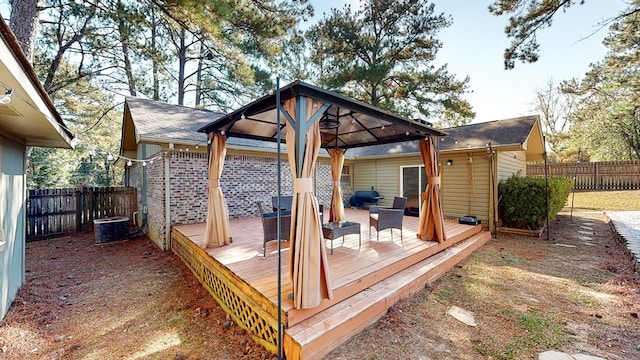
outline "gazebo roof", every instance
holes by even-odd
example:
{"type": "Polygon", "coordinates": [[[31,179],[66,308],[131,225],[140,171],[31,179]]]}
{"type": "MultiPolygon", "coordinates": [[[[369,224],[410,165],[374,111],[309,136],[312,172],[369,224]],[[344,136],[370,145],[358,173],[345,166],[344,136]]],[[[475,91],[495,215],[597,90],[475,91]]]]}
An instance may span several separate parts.
{"type": "MultiPolygon", "coordinates": [[[[410,120],[366,103],[297,80],[280,89],[280,99],[281,103],[288,99],[299,97],[308,97],[318,102],[313,105],[320,107],[324,104],[331,104],[319,121],[337,121],[338,127],[327,129],[321,127],[322,147],[327,148],[337,147],[346,149],[378,144],[382,144],[419,139],[431,135],[441,136],[446,134],[431,127],[424,121],[416,120],[410,120]]],[[[198,131],[205,132],[225,131],[228,136],[267,141],[277,141],[277,118],[276,93],[267,95],[244,106],[239,109],[220,118],[203,127],[198,131]]],[[[286,138],[285,117],[281,115],[281,140],[286,138]]]]}

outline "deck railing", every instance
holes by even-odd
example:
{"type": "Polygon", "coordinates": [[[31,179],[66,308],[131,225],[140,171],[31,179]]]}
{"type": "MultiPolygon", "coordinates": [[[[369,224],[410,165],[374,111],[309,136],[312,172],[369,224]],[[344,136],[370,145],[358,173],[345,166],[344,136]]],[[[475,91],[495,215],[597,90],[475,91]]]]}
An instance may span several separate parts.
{"type": "Polygon", "coordinates": [[[35,240],[69,233],[93,230],[93,220],[113,216],[126,216],[130,217],[137,207],[136,194],[135,188],[127,187],[97,187],[93,188],[86,187],[82,188],[41,189],[29,191],[27,202],[27,232],[26,236],[27,240],[35,240]]]}
{"type": "MultiPolygon", "coordinates": [[[[574,189],[579,190],[627,190],[640,189],[640,161],[621,161],[619,162],[584,162],[560,163],[548,164],[547,171],[549,176],[565,176],[574,179],[574,189]]],[[[527,176],[536,177],[545,177],[545,168],[544,164],[527,164],[527,176]]]]}

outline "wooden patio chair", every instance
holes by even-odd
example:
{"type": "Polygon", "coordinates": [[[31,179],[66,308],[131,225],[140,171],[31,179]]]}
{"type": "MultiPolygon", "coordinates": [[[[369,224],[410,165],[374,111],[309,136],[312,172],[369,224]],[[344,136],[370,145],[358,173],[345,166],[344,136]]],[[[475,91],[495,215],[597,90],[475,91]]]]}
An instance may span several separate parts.
{"type": "MultiPolygon", "coordinates": [[[[265,213],[261,202],[257,202],[257,204],[263,227],[263,258],[266,258],[266,243],[273,240],[278,240],[277,227],[277,212],[271,212],[265,213]]],[[[284,240],[289,240],[290,236],[291,212],[289,211],[281,211],[281,238],[284,240]]]]}
{"type": "Polygon", "coordinates": [[[391,233],[391,239],[393,242],[393,228],[400,229],[401,233],[401,243],[403,240],[403,236],[402,232],[403,224],[402,226],[407,198],[405,197],[395,197],[391,208],[375,206],[371,205],[369,209],[370,215],[369,235],[371,235],[371,227],[375,228],[377,233],[377,241],[379,241],[379,231],[386,229],[390,229],[391,233]]]}

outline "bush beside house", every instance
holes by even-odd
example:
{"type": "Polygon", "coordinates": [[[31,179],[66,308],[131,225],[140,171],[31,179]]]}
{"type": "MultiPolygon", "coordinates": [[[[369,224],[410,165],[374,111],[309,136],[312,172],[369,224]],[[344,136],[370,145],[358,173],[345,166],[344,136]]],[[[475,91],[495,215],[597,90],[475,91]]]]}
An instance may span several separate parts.
{"type": "Polygon", "coordinates": [[[544,224],[548,215],[550,221],[555,219],[558,213],[563,207],[572,188],[572,183],[571,179],[562,177],[552,177],[548,178],[548,214],[546,196],[547,182],[544,178],[539,178],[525,177],[515,174],[505,181],[500,183],[499,189],[501,218],[504,226],[521,229],[534,230],[541,228],[544,224]]]}

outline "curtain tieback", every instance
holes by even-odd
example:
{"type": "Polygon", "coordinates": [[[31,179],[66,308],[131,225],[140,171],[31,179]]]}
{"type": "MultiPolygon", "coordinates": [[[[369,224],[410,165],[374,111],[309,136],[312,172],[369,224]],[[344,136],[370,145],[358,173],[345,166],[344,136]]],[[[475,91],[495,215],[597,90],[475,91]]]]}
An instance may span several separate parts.
{"type": "Polygon", "coordinates": [[[339,187],[340,185],[340,181],[334,181],[333,184],[335,187],[339,187]]]}
{"type": "Polygon", "coordinates": [[[428,177],[428,184],[431,185],[439,185],[440,183],[440,177],[436,176],[432,176],[428,177]]]}
{"type": "Polygon", "coordinates": [[[212,188],[216,188],[220,187],[220,180],[218,179],[210,179],[209,182],[209,187],[212,188]]]}
{"type": "Polygon", "coordinates": [[[306,178],[294,178],[293,183],[293,192],[296,193],[312,193],[313,191],[313,185],[312,178],[308,177],[306,178]]]}

